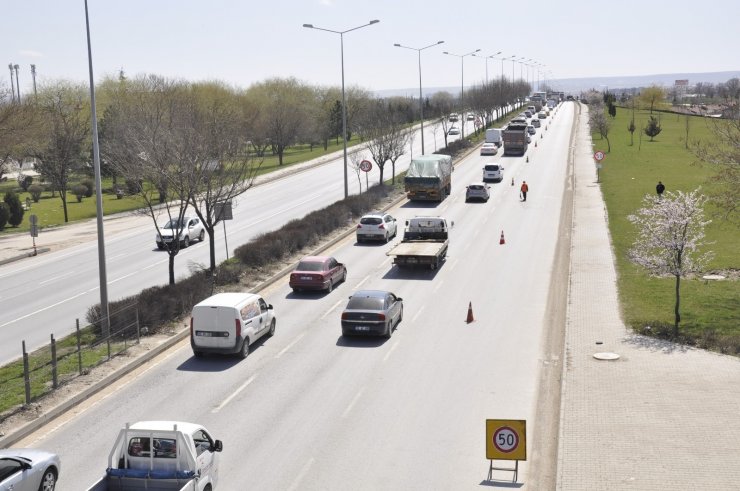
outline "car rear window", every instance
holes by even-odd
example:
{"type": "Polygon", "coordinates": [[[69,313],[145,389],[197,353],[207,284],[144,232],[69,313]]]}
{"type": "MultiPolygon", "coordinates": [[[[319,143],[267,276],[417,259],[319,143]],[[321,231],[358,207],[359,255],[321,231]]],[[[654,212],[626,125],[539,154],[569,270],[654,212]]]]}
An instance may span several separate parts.
{"type": "Polygon", "coordinates": [[[350,299],[346,308],[354,310],[383,310],[384,302],[384,298],[374,297],[360,297],[354,296],[350,299]]]}
{"type": "Polygon", "coordinates": [[[470,184],[469,189],[474,190],[479,190],[483,189],[483,187],[479,185],[471,185],[470,184]]]}
{"type": "Polygon", "coordinates": [[[378,225],[382,223],[382,219],[378,217],[365,217],[361,218],[360,223],[364,225],[378,225]]]}
{"type": "Polygon", "coordinates": [[[485,168],[486,171],[497,171],[499,170],[499,166],[497,165],[486,165],[485,168]]]}
{"type": "Polygon", "coordinates": [[[320,271],[324,270],[322,262],[310,261],[300,261],[296,269],[300,271],[320,271]]]}

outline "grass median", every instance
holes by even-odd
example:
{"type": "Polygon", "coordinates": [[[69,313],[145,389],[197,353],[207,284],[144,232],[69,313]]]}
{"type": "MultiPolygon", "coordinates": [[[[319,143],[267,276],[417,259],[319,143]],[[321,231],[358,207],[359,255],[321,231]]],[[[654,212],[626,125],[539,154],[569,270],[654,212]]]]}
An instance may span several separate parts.
{"type": "MultiPolygon", "coordinates": [[[[707,164],[702,165],[686,146],[687,116],[670,113],[654,113],[660,120],[662,131],[652,142],[641,131],[649,117],[649,111],[636,111],[634,141],[631,145],[628,129],[632,116],[631,110],[618,107],[617,116],[613,118],[609,135],[612,151],[607,154],[600,172],[601,185],[608,212],[610,231],[616,258],[620,299],[625,322],[637,332],[668,338],[672,327],[675,296],[675,281],[673,277],[659,278],[651,276],[628,260],[627,253],[635,238],[637,230],[626,218],[640,208],[643,195],[655,193],[655,185],[661,180],[669,191],[690,191],[700,186],[706,193],[716,185],[709,178],[718,170],[707,164]]],[[[737,280],[740,263],[740,228],[722,218],[715,207],[710,204],[705,210],[706,215],[713,220],[706,230],[708,242],[714,243],[706,247],[716,254],[706,271],[725,275],[727,279],[719,281],[708,281],[695,277],[681,282],[681,309],[680,342],[735,355],[740,354],[740,284],[737,280]]],[[[688,116],[689,140],[712,140],[711,121],[704,117],[688,116]]],[[[606,142],[595,132],[593,136],[594,150],[607,151],[606,142]]]]}

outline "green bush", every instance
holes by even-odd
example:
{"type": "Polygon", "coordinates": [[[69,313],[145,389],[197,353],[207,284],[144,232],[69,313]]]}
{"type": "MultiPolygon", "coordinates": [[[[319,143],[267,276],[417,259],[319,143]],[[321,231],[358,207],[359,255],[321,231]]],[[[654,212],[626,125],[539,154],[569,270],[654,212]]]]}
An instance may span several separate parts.
{"type": "Polygon", "coordinates": [[[7,223],[10,216],[7,206],[5,203],[0,203],[0,231],[4,230],[5,226],[7,223]]]}
{"type": "Polygon", "coordinates": [[[42,194],[44,190],[44,186],[37,184],[33,184],[29,186],[28,191],[29,192],[34,203],[38,203],[42,194]]]}
{"type": "Polygon", "coordinates": [[[29,186],[31,185],[33,181],[33,177],[27,175],[19,174],[18,179],[19,186],[24,190],[22,191],[27,191],[29,186]]]}
{"type": "Polygon", "coordinates": [[[127,194],[132,195],[136,195],[141,191],[143,183],[139,180],[133,179],[126,179],[125,183],[126,187],[127,194]]]}
{"type": "Polygon", "coordinates": [[[86,186],[87,190],[85,194],[85,197],[91,197],[93,196],[95,187],[93,181],[89,179],[86,179],[82,181],[81,182],[82,185],[86,186]]]}
{"type": "Polygon", "coordinates": [[[5,193],[4,202],[7,207],[8,213],[9,215],[7,221],[11,226],[16,227],[22,223],[25,211],[23,207],[20,199],[12,190],[5,193]]]}
{"type": "Polygon", "coordinates": [[[72,192],[75,196],[77,200],[77,202],[81,202],[83,198],[87,195],[88,190],[87,186],[86,186],[82,184],[77,184],[72,187],[72,192]]]}

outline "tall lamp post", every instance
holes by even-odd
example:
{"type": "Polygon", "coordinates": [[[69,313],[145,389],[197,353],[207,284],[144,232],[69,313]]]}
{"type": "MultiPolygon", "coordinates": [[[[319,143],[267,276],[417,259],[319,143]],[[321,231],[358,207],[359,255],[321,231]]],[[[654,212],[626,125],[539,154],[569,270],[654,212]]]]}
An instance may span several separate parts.
{"type": "Polygon", "coordinates": [[[108,299],[107,284],[107,274],[105,258],[105,249],[103,216],[101,174],[99,152],[97,123],[94,81],[91,48],[91,43],[87,0],[85,0],[85,12],[88,58],[90,91],[91,105],[91,119],[93,152],[96,195],[98,251],[100,291],[101,301],[101,313],[103,324],[103,334],[107,337],[110,333],[110,323],[108,299]]]}
{"type": "Polygon", "coordinates": [[[461,116],[462,120],[461,127],[461,139],[464,139],[464,128],[466,121],[464,111],[464,58],[480,51],[482,49],[477,49],[473,51],[462,55],[454,54],[446,51],[442,53],[452,56],[455,56],[461,58],[461,116]]]}
{"type": "Polygon", "coordinates": [[[313,29],[334,33],[340,35],[341,70],[342,92],[342,107],[343,149],[344,183],[344,199],[348,197],[348,179],[347,144],[347,132],[346,101],[345,90],[344,71],[343,48],[343,34],[380,22],[379,20],[371,20],[369,23],[342,31],[331,30],[329,29],[317,27],[311,24],[303,24],[303,27],[313,29]]]}
{"type": "Polygon", "coordinates": [[[17,64],[13,65],[14,69],[15,69],[16,87],[17,100],[20,104],[21,98],[21,97],[19,85],[19,66],[20,65],[17,64]]]}
{"type": "Polygon", "coordinates": [[[34,98],[38,97],[37,96],[36,76],[36,65],[31,63],[30,68],[31,66],[31,71],[33,83],[34,94],[34,98]]]}
{"type": "Polygon", "coordinates": [[[10,76],[11,96],[11,102],[15,102],[15,88],[13,80],[14,72],[13,63],[10,63],[8,66],[10,72],[10,76]]]}
{"type": "Polygon", "coordinates": [[[419,86],[420,111],[421,129],[421,144],[422,154],[426,153],[425,152],[424,148],[424,127],[423,125],[424,121],[423,108],[424,104],[423,102],[422,87],[421,64],[421,51],[428,48],[444,43],[444,41],[440,41],[421,48],[415,48],[395,43],[394,46],[397,47],[409,49],[417,51],[418,55],[419,86]]]}
{"type": "MultiPolygon", "coordinates": [[[[501,54],[500,50],[499,52],[495,53],[495,54],[483,57],[485,59],[486,77],[486,83],[487,85],[489,80],[488,71],[488,60],[489,58],[493,58],[497,55],[501,54]]],[[[476,56],[474,53],[472,56],[476,56]]]]}

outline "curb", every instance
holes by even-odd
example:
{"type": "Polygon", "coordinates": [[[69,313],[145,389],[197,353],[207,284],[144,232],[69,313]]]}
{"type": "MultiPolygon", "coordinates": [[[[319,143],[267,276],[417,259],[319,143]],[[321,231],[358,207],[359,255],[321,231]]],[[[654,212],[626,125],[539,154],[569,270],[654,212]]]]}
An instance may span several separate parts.
{"type": "Polygon", "coordinates": [[[49,252],[51,248],[45,247],[43,248],[37,248],[36,253],[30,251],[26,253],[21,254],[4,259],[0,259],[0,265],[2,265],[19,260],[29,257],[32,257],[42,253],[49,252]]]}

